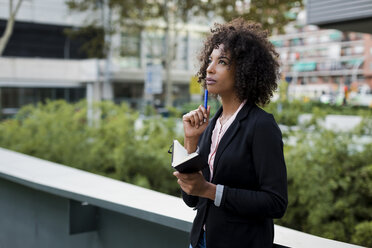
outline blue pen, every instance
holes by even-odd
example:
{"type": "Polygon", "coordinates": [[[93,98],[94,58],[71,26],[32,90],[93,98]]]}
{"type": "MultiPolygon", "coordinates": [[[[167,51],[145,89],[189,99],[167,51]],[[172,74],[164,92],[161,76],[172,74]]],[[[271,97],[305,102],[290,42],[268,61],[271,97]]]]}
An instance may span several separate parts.
{"type": "MultiPolygon", "coordinates": [[[[204,94],[204,106],[207,111],[208,103],[208,91],[209,90],[205,89],[204,94]]],[[[205,123],[207,121],[205,117],[203,120],[205,123]]]]}
{"type": "Polygon", "coordinates": [[[204,94],[204,105],[205,109],[207,109],[208,103],[208,91],[209,90],[205,89],[204,94]]]}

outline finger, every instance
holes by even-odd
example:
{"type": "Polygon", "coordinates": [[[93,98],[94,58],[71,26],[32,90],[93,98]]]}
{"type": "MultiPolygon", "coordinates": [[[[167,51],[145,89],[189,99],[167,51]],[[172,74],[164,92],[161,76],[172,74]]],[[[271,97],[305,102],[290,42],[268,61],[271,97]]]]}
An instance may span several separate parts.
{"type": "Polygon", "coordinates": [[[190,122],[191,126],[194,126],[192,127],[196,126],[196,122],[194,113],[190,113],[190,122]]]}
{"type": "Polygon", "coordinates": [[[182,180],[188,180],[188,178],[190,174],[188,173],[181,173],[177,171],[172,173],[177,176],[177,178],[181,179],[182,180]]]}
{"type": "Polygon", "coordinates": [[[193,127],[194,125],[192,121],[192,115],[189,113],[183,116],[183,122],[186,123],[187,123],[193,127]]]}
{"type": "Polygon", "coordinates": [[[203,112],[201,108],[203,107],[200,105],[197,112],[199,120],[199,125],[202,125],[204,121],[204,116],[203,112]]]}
{"type": "Polygon", "coordinates": [[[189,191],[189,185],[183,181],[179,179],[178,178],[177,182],[184,191],[187,192],[189,191]]]}
{"type": "Polygon", "coordinates": [[[190,115],[188,114],[183,115],[183,119],[182,117],[183,121],[189,122],[190,120],[190,115]]]}
{"type": "Polygon", "coordinates": [[[179,174],[179,177],[182,181],[190,183],[194,181],[200,176],[199,173],[200,172],[194,172],[196,173],[192,173],[182,174],[184,173],[179,174]]]}
{"type": "Polygon", "coordinates": [[[207,121],[209,121],[210,115],[211,106],[208,106],[207,109],[207,121]]]}
{"type": "Polygon", "coordinates": [[[199,108],[202,112],[203,116],[203,120],[207,119],[208,115],[207,114],[207,109],[205,109],[205,107],[201,105],[200,106],[199,108]]]}
{"type": "Polygon", "coordinates": [[[185,184],[179,179],[178,178],[177,182],[180,186],[182,190],[186,192],[187,191],[186,188],[187,188],[185,184]]]}
{"type": "Polygon", "coordinates": [[[182,178],[180,178],[183,182],[191,184],[194,184],[199,181],[203,179],[204,179],[203,175],[201,171],[197,171],[199,172],[191,173],[187,174],[187,176],[182,178]]]}
{"type": "Polygon", "coordinates": [[[185,186],[182,182],[179,182],[180,187],[186,194],[190,194],[191,193],[189,187],[188,188],[186,184],[185,186]]]}
{"type": "Polygon", "coordinates": [[[172,173],[175,175],[176,173],[176,177],[181,180],[184,181],[188,181],[189,179],[189,174],[177,172],[172,173]]]}
{"type": "Polygon", "coordinates": [[[193,111],[193,114],[192,114],[195,126],[197,127],[195,128],[198,128],[200,124],[199,115],[197,110],[193,111]]]}

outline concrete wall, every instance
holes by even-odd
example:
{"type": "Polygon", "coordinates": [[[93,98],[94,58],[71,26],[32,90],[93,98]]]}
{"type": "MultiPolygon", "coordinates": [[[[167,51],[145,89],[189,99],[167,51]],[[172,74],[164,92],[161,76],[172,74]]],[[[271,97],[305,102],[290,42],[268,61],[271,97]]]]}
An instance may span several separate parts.
{"type": "Polygon", "coordinates": [[[80,85],[84,82],[93,82],[98,81],[99,66],[103,67],[103,61],[93,59],[81,60],[44,59],[40,58],[33,59],[27,58],[0,58],[0,86],[17,87],[43,87],[50,86],[54,87],[63,86],[67,87],[70,86],[76,86],[80,85]]]}
{"type": "MultiPolygon", "coordinates": [[[[73,14],[69,12],[68,7],[64,0],[26,0],[23,1],[16,18],[18,21],[22,21],[40,23],[44,23],[62,25],[66,25],[79,26],[83,24],[85,19],[90,17],[86,14],[73,14]]],[[[8,19],[9,15],[9,0],[0,0],[0,19],[8,19]]],[[[13,1],[13,6],[15,6],[18,1],[13,1]]]]}
{"type": "Polygon", "coordinates": [[[75,234],[70,234],[70,199],[69,199],[40,191],[0,178],[0,248],[48,248],[52,247],[57,248],[99,248],[108,247],[112,248],[121,247],[149,247],[160,248],[187,247],[188,243],[188,232],[178,230],[120,213],[97,207],[97,230],[75,234]]]}

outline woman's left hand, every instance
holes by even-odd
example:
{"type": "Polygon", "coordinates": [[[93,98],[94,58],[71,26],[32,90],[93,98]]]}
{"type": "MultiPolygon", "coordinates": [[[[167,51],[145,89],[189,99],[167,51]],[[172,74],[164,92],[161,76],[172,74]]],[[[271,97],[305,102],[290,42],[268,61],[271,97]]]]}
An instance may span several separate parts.
{"type": "Polygon", "coordinates": [[[172,174],[178,178],[177,182],[180,186],[184,192],[190,195],[198,196],[208,198],[214,200],[215,196],[215,185],[208,182],[207,182],[203,176],[201,171],[194,173],[181,173],[176,171],[172,174]]]}

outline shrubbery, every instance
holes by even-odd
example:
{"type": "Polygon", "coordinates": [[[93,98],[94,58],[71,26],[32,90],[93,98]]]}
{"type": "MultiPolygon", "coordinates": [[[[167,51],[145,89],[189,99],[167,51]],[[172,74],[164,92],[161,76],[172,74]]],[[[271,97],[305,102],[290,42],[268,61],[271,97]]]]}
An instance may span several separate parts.
{"type": "Polygon", "coordinates": [[[276,223],[309,233],[328,238],[371,246],[372,210],[372,143],[362,144],[360,135],[356,133],[338,133],[318,127],[315,132],[297,132],[290,135],[291,139],[295,139],[295,146],[285,145],[285,154],[288,176],[289,205],[285,216],[276,223]]]}
{"type": "Polygon", "coordinates": [[[104,102],[94,105],[94,111],[96,115],[95,120],[92,126],[88,126],[86,102],[80,102],[76,104],[69,104],[63,101],[56,101],[45,104],[40,104],[35,107],[30,105],[22,108],[14,118],[0,122],[0,146],[34,156],[81,169],[163,192],[179,196],[179,189],[170,167],[170,155],[166,152],[175,137],[175,120],[156,117],[144,121],[139,129],[135,129],[135,122],[140,115],[125,104],[119,106],[109,102],[104,102]]]}
{"type": "Polygon", "coordinates": [[[367,116],[371,116],[372,112],[371,108],[364,107],[348,106],[334,106],[317,102],[305,102],[297,100],[291,101],[279,101],[273,102],[264,108],[268,113],[273,113],[277,122],[281,124],[290,126],[297,125],[298,118],[300,114],[309,113],[320,112],[324,115],[330,114],[337,115],[352,115],[367,116]]]}
{"type": "MultiPolygon", "coordinates": [[[[0,146],[45,159],[103,175],[173,195],[179,195],[179,189],[170,166],[170,156],[167,151],[173,139],[178,138],[181,142],[183,137],[177,137],[176,129],[176,119],[151,116],[143,120],[135,127],[140,114],[130,109],[125,103],[119,106],[107,101],[94,105],[94,122],[88,126],[86,102],[70,104],[60,100],[34,106],[25,106],[14,118],[0,122],[0,146]]],[[[291,126],[297,124],[298,114],[313,112],[313,119],[299,130],[284,132],[285,153],[288,175],[289,206],[285,216],[276,222],[284,226],[321,236],[371,247],[372,217],[372,141],[362,143],[363,138],[372,136],[372,121],[367,119],[353,132],[336,132],[323,129],[317,125],[319,118],[323,118],[330,111],[329,107],[313,103],[289,102],[274,102],[265,108],[268,112],[272,112],[279,123],[291,126]]],[[[180,111],[173,108],[171,116],[175,116],[179,119],[182,112],[186,112],[198,105],[189,105],[180,111]]],[[[362,109],[357,113],[371,116],[370,110],[362,109]]],[[[350,110],[341,109],[331,113],[341,114],[350,110]]],[[[149,109],[147,113],[155,113],[149,109]]],[[[216,104],[214,111],[218,110],[216,104]]]]}

